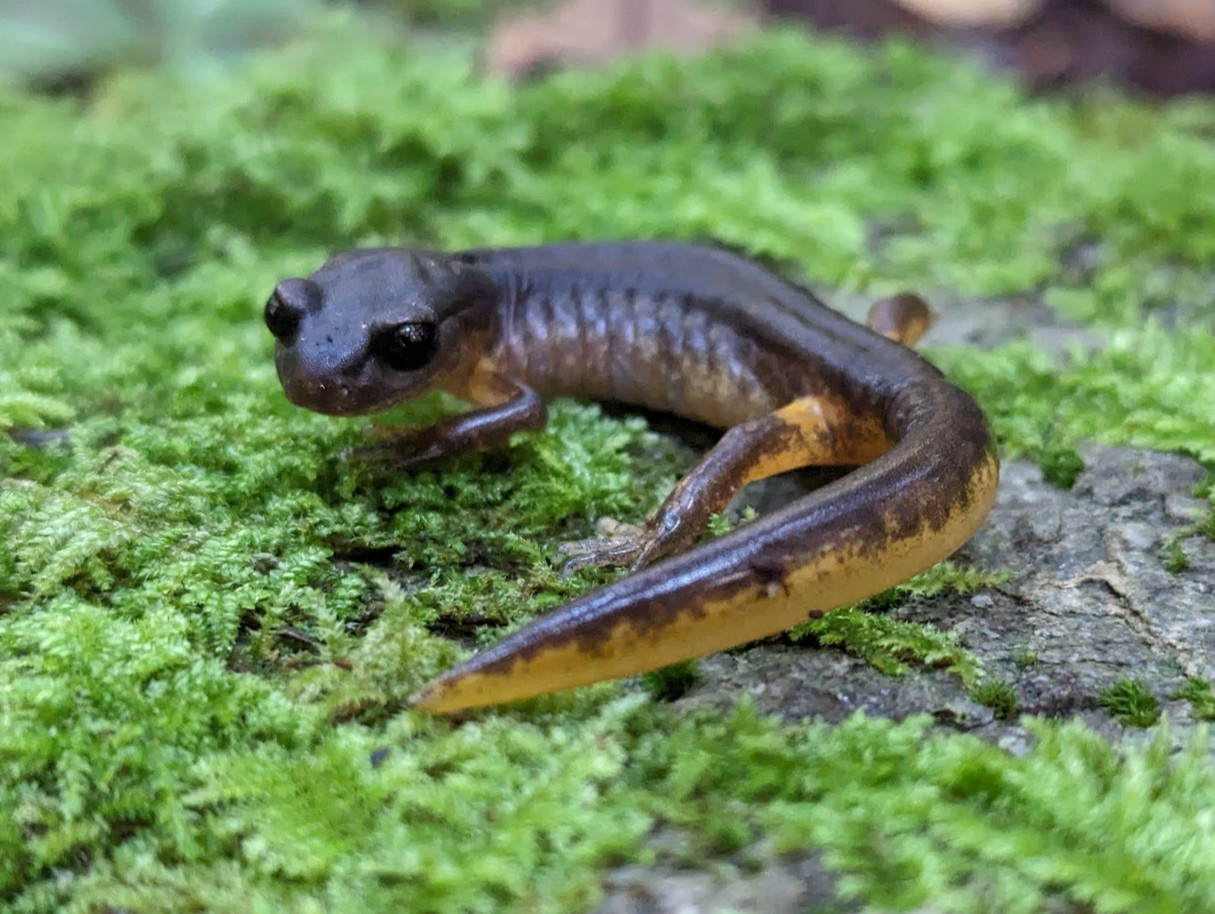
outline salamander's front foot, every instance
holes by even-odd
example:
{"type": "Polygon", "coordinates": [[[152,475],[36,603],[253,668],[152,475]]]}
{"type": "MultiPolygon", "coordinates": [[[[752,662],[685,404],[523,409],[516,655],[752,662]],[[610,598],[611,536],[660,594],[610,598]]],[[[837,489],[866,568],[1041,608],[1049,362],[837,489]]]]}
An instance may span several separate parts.
{"type": "Polygon", "coordinates": [[[388,470],[401,471],[415,468],[448,455],[448,451],[429,429],[394,430],[379,441],[347,450],[341,455],[346,459],[371,463],[388,470]]]}

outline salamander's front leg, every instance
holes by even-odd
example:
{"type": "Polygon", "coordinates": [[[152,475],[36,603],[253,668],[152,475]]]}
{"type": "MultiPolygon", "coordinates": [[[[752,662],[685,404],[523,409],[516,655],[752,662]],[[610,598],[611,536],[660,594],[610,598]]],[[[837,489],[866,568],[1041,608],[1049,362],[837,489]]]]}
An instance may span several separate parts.
{"type": "Polygon", "coordinates": [[[458,392],[482,406],[426,428],[389,432],[386,440],[356,451],[357,456],[370,458],[398,469],[412,467],[422,463],[470,452],[490,449],[505,444],[514,432],[541,429],[547,420],[546,402],[534,391],[520,383],[488,371],[478,377],[476,383],[458,392]]]}

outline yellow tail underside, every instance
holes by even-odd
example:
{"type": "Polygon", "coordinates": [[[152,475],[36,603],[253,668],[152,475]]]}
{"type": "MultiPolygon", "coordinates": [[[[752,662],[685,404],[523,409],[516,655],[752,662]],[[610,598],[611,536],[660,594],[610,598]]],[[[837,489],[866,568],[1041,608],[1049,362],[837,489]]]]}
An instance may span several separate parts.
{"type": "MultiPolygon", "coordinates": [[[[536,650],[504,672],[473,672],[434,684],[415,698],[414,707],[440,713],[508,702],[586,684],[631,675],[722,650],[785,631],[815,613],[846,606],[895,585],[949,556],[975,533],[994,501],[998,471],[993,459],[973,477],[965,506],[936,531],[922,528],[912,536],[889,540],[884,546],[808,555],[804,563],[791,569],[781,582],[742,588],[724,600],[695,602],[696,612],[675,612],[668,625],[632,625],[624,618],[591,655],[573,639],[536,650]]],[[[874,531],[874,539],[880,542],[884,531],[874,531]]],[[[690,608],[698,597],[688,594],[690,608]]]]}

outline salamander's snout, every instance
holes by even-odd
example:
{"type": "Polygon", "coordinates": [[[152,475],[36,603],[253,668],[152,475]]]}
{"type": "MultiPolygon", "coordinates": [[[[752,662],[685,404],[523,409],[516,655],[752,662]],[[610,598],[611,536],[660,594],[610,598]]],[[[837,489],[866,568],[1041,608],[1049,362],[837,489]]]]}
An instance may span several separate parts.
{"type": "Polygon", "coordinates": [[[380,406],[380,397],[371,395],[376,386],[370,374],[365,344],[357,327],[325,327],[322,315],[323,291],[317,284],[309,279],[289,278],[279,282],[265,305],[264,322],[276,341],[275,360],[278,375],[288,399],[294,404],[326,414],[347,415],[367,412],[380,406]]]}
{"type": "Polygon", "coordinates": [[[275,345],[275,363],[278,376],[288,400],[296,405],[326,414],[339,416],[366,413],[381,408],[381,397],[374,393],[375,387],[365,365],[350,365],[344,370],[325,357],[326,353],[313,351],[297,343],[290,345],[279,342],[275,345]]]}
{"type": "Polygon", "coordinates": [[[289,401],[295,405],[330,415],[349,415],[368,411],[359,407],[354,385],[340,377],[302,366],[296,348],[284,346],[280,343],[276,348],[275,364],[282,387],[289,401]]]}

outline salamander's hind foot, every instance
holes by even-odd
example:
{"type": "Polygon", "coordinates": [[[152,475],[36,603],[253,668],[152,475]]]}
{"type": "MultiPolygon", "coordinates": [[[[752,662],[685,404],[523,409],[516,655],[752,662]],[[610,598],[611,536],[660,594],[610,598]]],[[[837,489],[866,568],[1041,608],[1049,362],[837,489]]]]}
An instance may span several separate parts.
{"type": "MultiPolygon", "coordinates": [[[[866,416],[854,417],[829,399],[807,396],[792,401],[780,409],[728,429],[701,461],[679,482],[644,528],[600,529],[604,537],[564,546],[563,552],[574,555],[562,569],[567,574],[584,567],[626,565],[636,570],[691,546],[713,515],[725,510],[731,499],[748,483],[803,466],[860,465],[871,461],[891,446],[878,419],[866,416]]],[[[901,305],[894,311],[915,313],[919,310],[901,305]]]]}
{"type": "Polygon", "coordinates": [[[611,518],[603,518],[595,524],[598,537],[564,543],[558,548],[558,556],[569,556],[562,567],[562,574],[568,576],[583,568],[592,567],[614,567],[627,566],[635,570],[669,554],[680,547],[682,538],[674,535],[676,531],[656,523],[640,526],[619,522],[611,518]]]}
{"type": "Polygon", "coordinates": [[[901,293],[875,302],[868,311],[867,324],[871,330],[905,346],[912,347],[927,332],[936,315],[924,299],[913,293],[901,293]]]}

